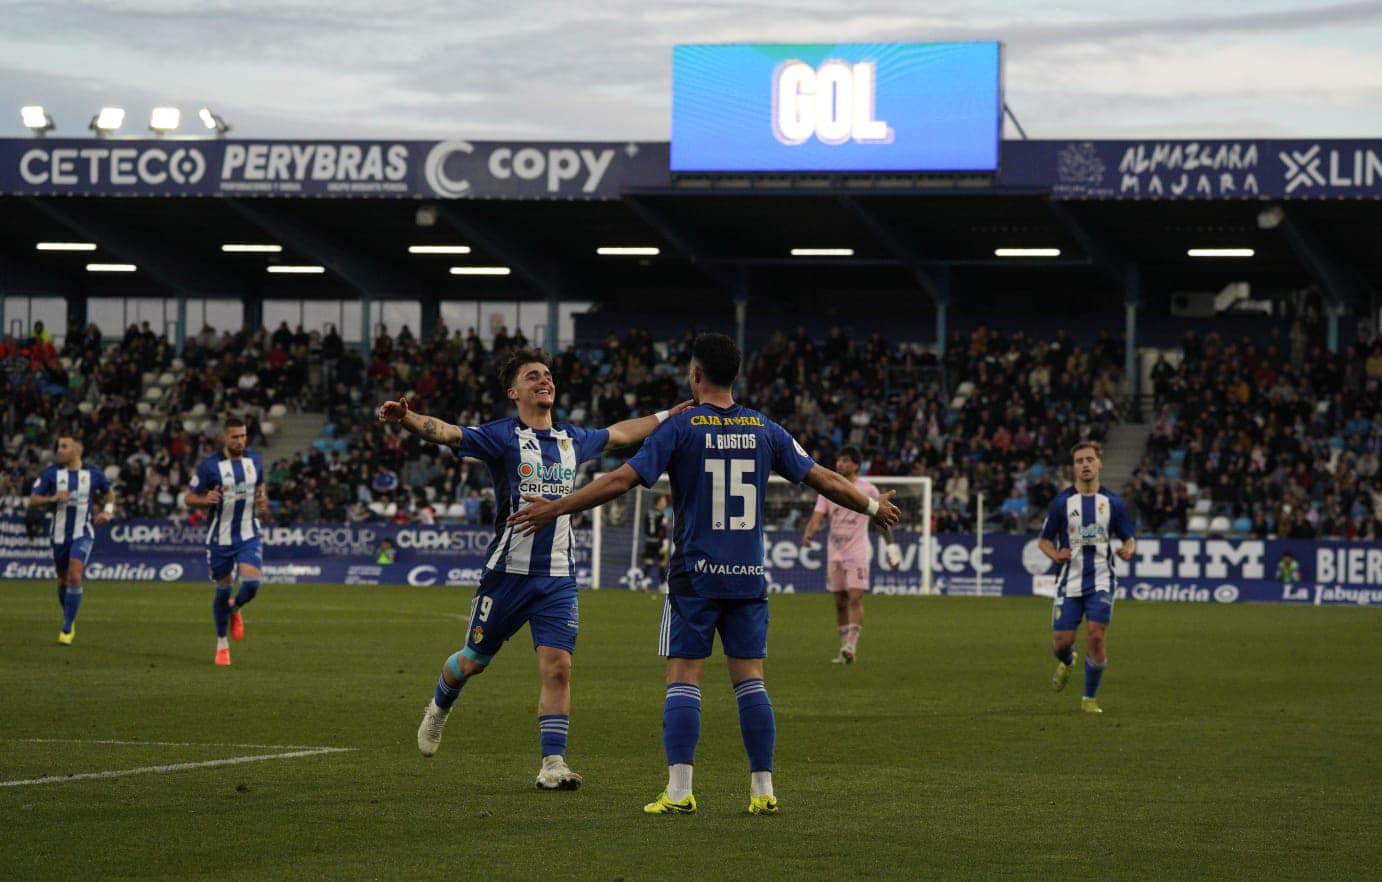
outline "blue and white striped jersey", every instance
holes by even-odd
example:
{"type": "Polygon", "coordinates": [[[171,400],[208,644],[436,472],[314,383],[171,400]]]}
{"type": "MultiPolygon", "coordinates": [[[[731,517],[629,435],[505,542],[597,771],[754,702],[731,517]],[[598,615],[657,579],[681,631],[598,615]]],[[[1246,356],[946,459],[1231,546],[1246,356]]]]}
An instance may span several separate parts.
{"type": "Polygon", "coordinates": [[[54,545],[66,544],[83,537],[94,537],[95,533],[91,521],[94,506],[103,499],[112,484],[101,469],[87,465],[79,469],[63,469],[55,464],[44,470],[32,486],[35,495],[50,496],[64,489],[69,495],[65,504],[58,504],[54,510],[51,527],[51,540],[54,545]]]}
{"type": "Polygon", "coordinates": [[[259,525],[255,513],[255,499],[258,487],[264,483],[264,472],[259,454],[247,450],[243,456],[237,459],[227,458],[222,451],[212,455],[202,462],[187,485],[191,491],[201,494],[217,488],[221,494],[221,503],[210,508],[211,517],[206,538],[207,545],[233,546],[260,536],[259,525]]]}
{"type": "Polygon", "coordinates": [[[1120,499],[1101,486],[1092,495],[1082,495],[1072,486],[1061,493],[1052,501],[1040,535],[1058,548],[1070,548],[1073,556],[1061,569],[1057,584],[1059,596],[1079,596],[1100,591],[1113,591],[1117,586],[1111,537],[1126,540],[1134,536],[1134,527],[1126,507],[1120,499]]]}
{"type": "Polygon", "coordinates": [[[560,516],[554,523],[529,536],[516,536],[506,522],[510,514],[522,504],[522,494],[558,498],[573,493],[577,466],[600,455],[609,439],[608,429],[587,430],[564,423],[554,423],[552,429],[532,429],[513,417],[463,428],[462,440],[455,450],[456,455],[483,461],[490,471],[497,501],[496,534],[487,551],[485,569],[513,574],[552,577],[574,577],[572,552],[573,538],[570,515],[560,516]]]}

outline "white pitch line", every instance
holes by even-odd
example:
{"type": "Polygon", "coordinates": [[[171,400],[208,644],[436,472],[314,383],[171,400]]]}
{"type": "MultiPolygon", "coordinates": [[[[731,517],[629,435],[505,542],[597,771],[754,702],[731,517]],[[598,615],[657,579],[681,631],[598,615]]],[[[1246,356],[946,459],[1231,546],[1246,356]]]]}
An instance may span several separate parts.
{"type": "Polygon", "coordinates": [[[6,781],[0,782],[0,787],[5,787],[57,783],[88,779],[105,779],[143,774],[149,774],[247,763],[277,759],[295,758],[332,753],[349,752],[352,748],[323,747],[314,749],[275,754],[236,757],[207,761],[143,767],[131,769],[67,775],[49,776],[40,778],[6,781]]]}
{"type": "Polygon", "coordinates": [[[30,739],[0,739],[23,743],[63,743],[105,745],[144,746],[212,747],[226,747],[290,750],[318,749],[320,746],[281,744],[212,743],[200,742],[180,742],[96,739],[28,738],[30,739]]]}

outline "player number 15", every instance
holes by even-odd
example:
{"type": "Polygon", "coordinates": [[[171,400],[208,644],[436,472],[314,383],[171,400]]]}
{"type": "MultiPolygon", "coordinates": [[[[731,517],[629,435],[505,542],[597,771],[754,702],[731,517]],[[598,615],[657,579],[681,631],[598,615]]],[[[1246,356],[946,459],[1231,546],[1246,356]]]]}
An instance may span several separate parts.
{"type": "Polygon", "coordinates": [[[704,465],[712,480],[712,524],[715,529],[726,529],[743,531],[755,529],[756,524],[757,488],[754,484],[745,482],[745,478],[752,475],[756,463],[752,460],[707,460],[704,465]],[[726,528],[727,496],[732,496],[743,501],[743,516],[729,520],[726,528]],[[728,487],[726,480],[726,467],[727,463],[729,474],[728,487]]]}

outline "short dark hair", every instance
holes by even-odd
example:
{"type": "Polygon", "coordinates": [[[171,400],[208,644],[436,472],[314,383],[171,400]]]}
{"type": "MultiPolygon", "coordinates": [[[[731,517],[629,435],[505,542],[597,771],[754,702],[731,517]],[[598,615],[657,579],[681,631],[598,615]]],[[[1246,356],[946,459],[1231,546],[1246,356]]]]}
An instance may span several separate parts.
{"type": "Polygon", "coordinates": [[[862,453],[858,447],[852,445],[848,445],[841,448],[838,452],[837,456],[842,457],[846,457],[858,465],[862,465],[862,453]]]}
{"type": "Polygon", "coordinates": [[[521,348],[513,352],[505,362],[500,371],[500,378],[505,390],[513,387],[520,369],[526,364],[533,363],[540,363],[552,371],[553,363],[551,355],[541,349],[521,348]]]}
{"type": "Polygon", "coordinates": [[[57,436],[56,440],[59,441],[63,438],[68,438],[80,445],[85,446],[84,438],[81,435],[74,431],[60,431],[57,436]]]}
{"type": "Polygon", "coordinates": [[[238,428],[245,427],[246,423],[242,418],[234,416],[229,416],[224,419],[223,426],[224,429],[238,428]]]}
{"type": "Polygon", "coordinates": [[[1073,459],[1077,452],[1083,449],[1092,449],[1098,459],[1102,459],[1102,446],[1099,442],[1091,440],[1083,440],[1078,442],[1071,448],[1070,453],[1073,459]]]}
{"type": "Polygon", "coordinates": [[[692,359],[700,364],[710,384],[717,387],[728,388],[732,386],[738,375],[742,360],[741,352],[735,342],[727,336],[719,333],[710,333],[697,336],[692,345],[692,359]]]}

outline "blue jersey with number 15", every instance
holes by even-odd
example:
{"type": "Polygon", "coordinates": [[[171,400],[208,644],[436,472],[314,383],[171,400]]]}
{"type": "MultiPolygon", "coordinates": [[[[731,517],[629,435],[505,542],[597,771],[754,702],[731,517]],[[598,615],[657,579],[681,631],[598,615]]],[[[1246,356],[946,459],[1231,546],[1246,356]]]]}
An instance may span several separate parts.
{"type": "Polygon", "coordinates": [[[762,513],[770,472],[775,471],[795,484],[803,481],[815,463],[783,428],[754,410],[737,405],[727,408],[702,404],[671,418],[645,441],[640,451],[629,462],[645,485],[653,485],[665,469],[671,485],[674,515],[673,550],[668,567],[669,593],[714,598],[759,598],[766,594],[762,513]]]}

